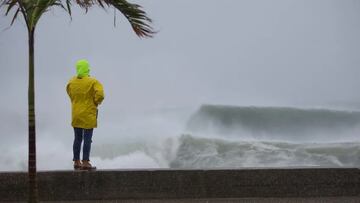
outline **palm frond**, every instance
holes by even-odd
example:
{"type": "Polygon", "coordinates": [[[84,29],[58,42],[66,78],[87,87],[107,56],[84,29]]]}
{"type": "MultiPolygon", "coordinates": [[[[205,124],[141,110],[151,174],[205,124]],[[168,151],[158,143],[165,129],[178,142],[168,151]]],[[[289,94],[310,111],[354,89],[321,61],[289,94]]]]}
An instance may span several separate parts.
{"type": "Polygon", "coordinates": [[[5,15],[9,15],[8,14],[11,10],[18,2],[17,0],[11,0],[7,1],[8,2],[4,1],[5,2],[7,2],[3,4],[7,4],[8,5],[5,15]]]}
{"type": "Polygon", "coordinates": [[[151,37],[156,33],[150,25],[152,21],[147,15],[140,5],[130,3],[125,0],[109,0],[108,3],[112,5],[120,11],[127,19],[131,25],[135,33],[140,37],[151,37]]]}
{"type": "Polygon", "coordinates": [[[20,12],[20,8],[18,8],[13,17],[12,22],[11,20],[11,24],[12,26],[14,22],[17,17],[18,13],[20,12]]]}
{"type": "Polygon", "coordinates": [[[16,11],[12,19],[11,24],[12,25],[17,17],[19,12],[21,12],[26,22],[27,26],[29,30],[34,29],[38,21],[42,15],[44,13],[54,6],[59,6],[65,8],[62,3],[61,0],[2,0],[0,4],[0,7],[6,7],[6,10],[5,15],[8,15],[12,9],[16,8],[16,11]]]}
{"type": "Polygon", "coordinates": [[[102,8],[106,9],[112,7],[121,12],[125,17],[127,19],[136,35],[140,37],[152,37],[156,33],[151,25],[152,21],[147,15],[147,14],[140,5],[136,4],[130,3],[126,0],[60,0],[0,0],[0,7],[6,7],[6,15],[8,15],[11,10],[16,9],[15,13],[12,20],[11,24],[13,24],[18,15],[19,11],[23,14],[29,30],[34,29],[41,16],[46,12],[53,7],[57,6],[62,8],[67,11],[71,18],[72,16],[71,9],[72,3],[75,3],[87,11],[91,6],[97,5],[102,8]]]}
{"type": "Polygon", "coordinates": [[[52,7],[55,6],[59,6],[57,5],[62,4],[61,0],[33,0],[29,2],[31,2],[26,9],[27,14],[30,27],[35,27],[35,26],[42,15],[52,7]]]}
{"type": "Polygon", "coordinates": [[[16,10],[13,16],[11,21],[10,26],[13,25],[13,24],[17,18],[19,13],[23,13],[25,19],[26,19],[26,15],[22,6],[22,1],[20,0],[1,0],[0,3],[0,9],[4,7],[7,7],[5,13],[6,16],[9,15],[10,11],[14,9],[16,9],[16,10]]]}
{"type": "Polygon", "coordinates": [[[67,12],[69,13],[70,17],[72,17],[71,8],[71,0],[66,0],[67,12]]]}
{"type": "Polygon", "coordinates": [[[89,8],[97,4],[98,5],[106,10],[105,6],[110,7],[112,6],[121,12],[129,22],[137,36],[142,37],[153,37],[153,35],[157,33],[154,30],[151,26],[152,21],[148,16],[147,18],[147,14],[140,5],[136,4],[130,3],[126,0],[75,0],[77,4],[87,12],[89,8]]]}
{"type": "Polygon", "coordinates": [[[100,7],[104,8],[104,2],[103,4],[102,0],[97,0],[97,1],[100,6],[100,7]]]}

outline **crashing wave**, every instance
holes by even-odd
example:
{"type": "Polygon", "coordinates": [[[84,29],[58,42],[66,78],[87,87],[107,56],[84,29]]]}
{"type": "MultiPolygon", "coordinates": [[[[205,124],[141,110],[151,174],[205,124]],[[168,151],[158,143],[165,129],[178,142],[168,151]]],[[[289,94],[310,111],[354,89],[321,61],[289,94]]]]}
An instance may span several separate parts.
{"type": "Polygon", "coordinates": [[[199,133],[243,136],[250,135],[258,139],[277,139],[289,141],[311,141],[330,140],[334,141],[338,139],[354,138],[354,132],[360,132],[360,112],[352,111],[345,111],[321,109],[304,109],[284,107],[240,107],[230,106],[204,105],[191,117],[187,124],[187,128],[192,132],[199,133]]]}

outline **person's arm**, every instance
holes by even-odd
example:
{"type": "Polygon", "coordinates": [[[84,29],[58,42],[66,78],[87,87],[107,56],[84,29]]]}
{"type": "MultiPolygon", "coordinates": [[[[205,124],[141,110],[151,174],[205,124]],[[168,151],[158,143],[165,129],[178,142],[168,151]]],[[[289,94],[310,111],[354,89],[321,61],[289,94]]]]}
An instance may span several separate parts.
{"type": "Polygon", "coordinates": [[[104,92],[102,84],[98,81],[97,80],[94,84],[94,90],[95,94],[94,98],[94,102],[96,105],[97,106],[101,104],[104,99],[104,92]]]}
{"type": "Polygon", "coordinates": [[[67,93],[71,100],[70,84],[71,83],[68,83],[66,87],[66,89],[67,93]]]}

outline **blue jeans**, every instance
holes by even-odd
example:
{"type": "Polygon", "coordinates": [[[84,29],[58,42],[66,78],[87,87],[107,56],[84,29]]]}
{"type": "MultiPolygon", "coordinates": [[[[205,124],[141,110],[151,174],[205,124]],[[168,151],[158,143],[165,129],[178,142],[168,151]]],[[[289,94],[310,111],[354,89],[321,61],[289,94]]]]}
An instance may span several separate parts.
{"type": "Polygon", "coordinates": [[[74,134],[75,134],[73,146],[73,160],[80,160],[80,154],[82,141],[84,140],[83,149],[83,159],[81,160],[89,161],[90,152],[91,148],[92,138],[93,133],[93,129],[74,128],[74,134]]]}

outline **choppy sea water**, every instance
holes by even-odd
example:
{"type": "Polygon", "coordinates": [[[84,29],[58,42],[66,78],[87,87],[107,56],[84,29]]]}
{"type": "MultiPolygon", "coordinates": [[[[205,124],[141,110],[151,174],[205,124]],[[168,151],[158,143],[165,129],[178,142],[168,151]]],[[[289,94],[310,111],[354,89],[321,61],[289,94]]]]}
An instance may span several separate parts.
{"type": "Polygon", "coordinates": [[[94,153],[103,159],[122,161],[118,157],[123,157],[127,162],[132,160],[141,166],[142,161],[150,167],[199,169],[200,168],[231,168],[254,167],[360,167],[360,141],[359,137],[360,127],[360,112],[322,109],[305,109],[281,107],[241,107],[205,105],[195,112],[186,122],[185,133],[172,136],[156,136],[152,139],[135,141],[125,146],[120,146],[116,144],[100,146],[94,153]]]}
{"type": "MultiPolygon", "coordinates": [[[[191,111],[180,119],[176,117],[183,112],[176,110],[158,112],[136,116],[132,118],[122,115],[125,119],[111,123],[102,122],[100,129],[95,129],[91,154],[91,161],[100,169],[169,168],[196,169],[208,168],[281,167],[360,167],[360,112],[347,110],[313,109],[278,107],[248,107],[205,105],[198,109],[191,111]]],[[[69,135],[45,136],[41,137],[41,131],[38,141],[38,170],[72,169],[72,136],[70,127],[69,135]],[[65,142],[60,140],[66,138],[65,142]]],[[[0,170],[27,170],[27,146],[25,141],[24,144],[3,145],[0,149],[0,170]]]]}

